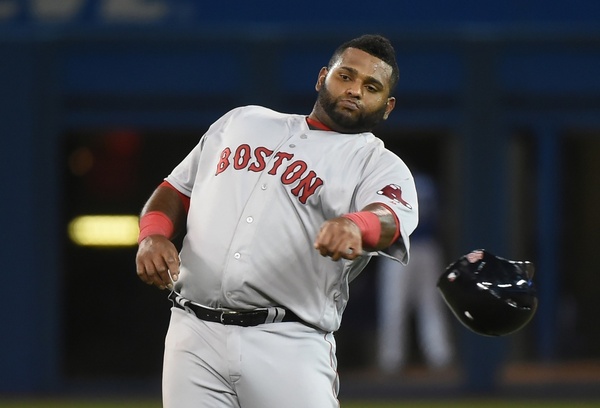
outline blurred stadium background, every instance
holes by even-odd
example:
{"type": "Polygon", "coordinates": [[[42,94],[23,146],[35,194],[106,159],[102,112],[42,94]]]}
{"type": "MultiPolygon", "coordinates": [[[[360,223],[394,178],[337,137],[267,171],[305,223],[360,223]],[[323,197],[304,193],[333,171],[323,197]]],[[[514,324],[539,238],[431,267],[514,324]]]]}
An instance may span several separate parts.
{"type": "Polygon", "coordinates": [[[131,245],[131,221],[150,192],[217,118],[232,107],[259,103],[285,112],[308,113],[313,105],[316,75],[339,42],[364,33],[382,33],[394,41],[401,70],[397,108],[377,134],[412,167],[431,173],[442,187],[443,217],[441,237],[448,262],[476,247],[510,258],[534,261],[541,306],[528,328],[502,339],[478,337],[455,324],[452,334],[458,351],[455,366],[441,373],[427,371],[415,345],[410,368],[395,378],[380,375],[374,365],[376,276],[368,270],[353,283],[350,302],[338,340],[343,400],[461,397],[467,395],[600,400],[600,319],[598,298],[600,251],[600,2],[593,0],[520,1],[422,0],[323,2],[312,1],[204,2],[189,0],[0,0],[0,149],[2,246],[5,288],[0,298],[0,399],[48,396],[158,396],[163,338],[169,314],[166,296],[138,282],[134,269],[135,246],[131,245]]]}

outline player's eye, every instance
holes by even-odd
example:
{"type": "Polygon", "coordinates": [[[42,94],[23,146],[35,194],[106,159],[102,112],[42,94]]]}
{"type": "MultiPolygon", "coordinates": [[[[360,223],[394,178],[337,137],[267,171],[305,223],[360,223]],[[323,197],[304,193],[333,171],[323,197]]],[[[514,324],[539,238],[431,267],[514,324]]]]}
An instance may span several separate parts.
{"type": "Polygon", "coordinates": [[[340,74],[340,78],[345,81],[347,81],[351,80],[351,77],[349,75],[345,74],[341,73],[343,74],[340,74]]]}

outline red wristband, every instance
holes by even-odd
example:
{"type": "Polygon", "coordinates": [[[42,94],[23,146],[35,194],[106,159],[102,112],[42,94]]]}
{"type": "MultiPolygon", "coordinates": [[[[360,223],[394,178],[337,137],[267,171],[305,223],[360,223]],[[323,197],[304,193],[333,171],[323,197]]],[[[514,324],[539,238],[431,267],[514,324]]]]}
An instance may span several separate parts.
{"type": "Polygon", "coordinates": [[[170,239],[172,237],[174,230],[174,225],[170,218],[164,213],[160,211],[150,211],[142,216],[139,223],[140,231],[138,239],[138,244],[147,237],[151,235],[162,235],[170,239]]]}
{"type": "Polygon", "coordinates": [[[363,246],[371,248],[375,248],[380,240],[381,234],[381,224],[378,216],[372,212],[368,211],[362,211],[360,212],[356,212],[343,215],[343,217],[347,218],[354,222],[360,229],[362,237],[363,246]]]}

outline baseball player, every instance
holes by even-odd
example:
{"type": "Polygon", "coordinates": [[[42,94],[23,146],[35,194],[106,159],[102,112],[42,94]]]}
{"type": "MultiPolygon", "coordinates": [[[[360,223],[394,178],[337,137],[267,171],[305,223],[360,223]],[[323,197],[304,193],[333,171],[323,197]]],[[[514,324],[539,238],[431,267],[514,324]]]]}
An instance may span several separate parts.
{"type": "Polygon", "coordinates": [[[163,375],[163,403],[166,408],[211,407],[272,408],[339,407],[335,333],[339,327],[349,296],[349,284],[363,269],[373,255],[385,253],[406,264],[409,257],[409,236],[417,225],[417,198],[412,175],[403,161],[390,151],[371,132],[377,123],[388,118],[396,103],[392,93],[399,77],[393,47],[385,37],[367,34],[341,45],[318,75],[316,86],[318,98],[310,115],[283,114],[258,106],[246,106],[229,111],[212,125],[185,159],[175,167],[147,201],[141,213],[137,273],[143,282],[170,291],[173,309],[165,344],[163,375]],[[170,239],[185,229],[186,234],[179,254],[170,239]]]}

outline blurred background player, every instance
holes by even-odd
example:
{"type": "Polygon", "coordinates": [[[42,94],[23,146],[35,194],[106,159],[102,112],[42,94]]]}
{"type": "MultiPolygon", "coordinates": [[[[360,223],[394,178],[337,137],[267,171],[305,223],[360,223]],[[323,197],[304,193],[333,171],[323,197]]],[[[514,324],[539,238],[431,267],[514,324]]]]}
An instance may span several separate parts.
{"type": "Polygon", "coordinates": [[[415,172],[415,181],[419,198],[420,218],[419,225],[411,237],[411,261],[405,266],[389,258],[380,257],[377,264],[378,280],[377,306],[378,310],[378,337],[377,360],[378,367],[383,373],[392,374],[402,371],[410,363],[411,340],[413,321],[418,345],[428,369],[444,369],[451,365],[454,355],[449,328],[447,311],[441,297],[436,288],[436,283],[445,266],[443,252],[437,234],[439,208],[437,187],[433,178],[424,173],[415,172]]]}

